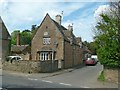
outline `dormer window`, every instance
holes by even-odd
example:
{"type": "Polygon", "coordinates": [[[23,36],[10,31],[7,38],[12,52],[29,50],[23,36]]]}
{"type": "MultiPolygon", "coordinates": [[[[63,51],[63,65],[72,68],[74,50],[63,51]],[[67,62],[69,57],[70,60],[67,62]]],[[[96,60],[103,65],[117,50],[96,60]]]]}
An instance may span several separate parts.
{"type": "Polygon", "coordinates": [[[43,44],[45,45],[49,45],[51,42],[51,38],[45,37],[43,39],[43,44]]]}

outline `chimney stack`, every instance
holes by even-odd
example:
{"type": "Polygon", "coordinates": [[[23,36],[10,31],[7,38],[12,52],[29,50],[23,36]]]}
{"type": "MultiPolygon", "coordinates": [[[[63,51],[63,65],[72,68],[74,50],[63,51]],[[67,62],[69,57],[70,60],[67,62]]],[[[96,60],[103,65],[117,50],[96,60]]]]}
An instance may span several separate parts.
{"type": "Polygon", "coordinates": [[[17,37],[16,44],[17,46],[20,45],[20,40],[21,36],[20,38],[20,32],[17,33],[17,37]]]}
{"type": "Polygon", "coordinates": [[[56,19],[55,17],[56,22],[60,24],[61,26],[61,17],[62,19],[61,15],[56,15],[56,19]]]}
{"type": "Polygon", "coordinates": [[[68,29],[69,31],[73,31],[73,26],[69,25],[68,24],[68,29]]]}

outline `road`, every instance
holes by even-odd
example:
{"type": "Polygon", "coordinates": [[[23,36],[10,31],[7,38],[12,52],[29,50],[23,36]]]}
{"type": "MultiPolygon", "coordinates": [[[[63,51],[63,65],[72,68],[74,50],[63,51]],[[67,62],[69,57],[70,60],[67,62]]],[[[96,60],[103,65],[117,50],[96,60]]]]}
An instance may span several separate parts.
{"type": "Polygon", "coordinates": [[[38,73],[40,74],[25,74],[12,72],[6,73],[8,72],[3,73],[2,80],[3,81],[2,84],[3,88],[22,88],[20,87],[25,88],[115,88],[119,87],[117,85],[112,83],[113,84],[109,83],[103,83],[98,81],[97,78],[100,72],[103,68],[101,64],[100,66],[99,62],[96,66],[86,66],[82,68],[77,69],[60,74],[56,75],[58,74],[53,75],[47,74],[49,73],[44,74],[38,73]],[[46,78],[45,75],[48,75],[46,78]]]}
{"type": "Polygon", "coordinates": [[[58,83],[54,83],[48,82],[44,80],[39,79],[39,80],[32,79],[24,77],[19,76],[7,75],[3,75],[2,78],[3,78],[2,81],[2,88],[74,88],[74,87],[67,85],[62,85],[58,83]]]}

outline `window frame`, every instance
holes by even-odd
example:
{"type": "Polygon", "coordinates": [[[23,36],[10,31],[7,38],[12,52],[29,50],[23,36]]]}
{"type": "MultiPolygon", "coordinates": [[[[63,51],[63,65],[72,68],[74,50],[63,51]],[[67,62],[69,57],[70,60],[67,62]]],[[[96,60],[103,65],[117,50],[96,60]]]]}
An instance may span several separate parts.
{"type": "Polygon", "coordinates": [[[51,43],[51,38],[49,37],[43,37],[43,45],[50,45],[51,43]]]}

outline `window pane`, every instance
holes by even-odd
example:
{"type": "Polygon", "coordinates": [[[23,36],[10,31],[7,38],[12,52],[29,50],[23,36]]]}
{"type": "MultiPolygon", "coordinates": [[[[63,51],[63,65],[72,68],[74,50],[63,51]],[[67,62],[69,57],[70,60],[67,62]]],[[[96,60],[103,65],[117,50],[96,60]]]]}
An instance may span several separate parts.
{"type": "Polygon", "coordinates": [[[50,42],[51,38],[43,38],[43,44],[50,44],[50,42]]]}

